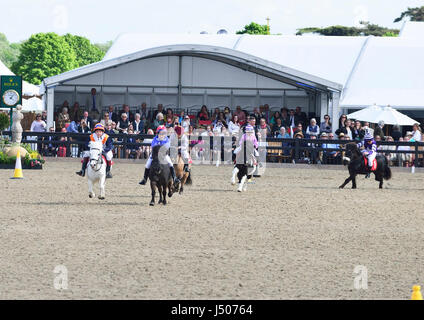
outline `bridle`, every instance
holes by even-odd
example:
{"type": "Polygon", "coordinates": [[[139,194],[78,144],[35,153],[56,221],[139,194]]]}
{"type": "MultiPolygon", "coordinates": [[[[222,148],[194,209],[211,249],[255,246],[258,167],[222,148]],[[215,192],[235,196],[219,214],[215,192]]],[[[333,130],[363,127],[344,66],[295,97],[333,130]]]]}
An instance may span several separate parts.
{"type": "Polygon", "coordinates": [[[90,164],[93,170],[94,171],[96,172],[100,170],[101,169],[101,165],[103,164],[102,150],[98,148],[91,148],[90,151],[93,150],[97,150],[99,151],[99,155],[97,159],[92,158],[90,152],[90,164]],[[96,161],[94,168],[91,164],[92,161],[96,161]],[[98,169],[95,169],[96,168],[98,169]]]}

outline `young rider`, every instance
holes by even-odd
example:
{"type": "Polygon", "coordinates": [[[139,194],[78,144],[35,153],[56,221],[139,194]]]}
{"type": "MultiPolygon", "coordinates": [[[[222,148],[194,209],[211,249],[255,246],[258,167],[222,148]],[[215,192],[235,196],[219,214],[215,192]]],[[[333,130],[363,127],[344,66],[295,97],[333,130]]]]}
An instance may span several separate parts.
{"type": "MultiPolygon", "coordinates": [[[[167,131],[165,126],[161,125],[156,130],[156,134],[157,134],[154,138],[151,144],[151,148],[155,147],[155,146],[159,145],[166,148],[167,152],[169,150],[170,146],[170,142],[168,137],[167,136],[167,131]]],[[[139,183],[139,184],[144,185],[146,184],[149,173],[150,168],[152,161],[152,155],[150,154],[149,158],[146,163],[144,175],[143,181],[142,179],[139,183]]],[[[180,182],[179,181],[179,180],[176,176],[172,161],[171,160],[168,154],[167,156],[166,154],[165,158],[170,168],[171,173],[174,183],[180,182]]]]}
{"type": "Polygon", "coordinates": [[[189,154],[189,140],[185,132],[183,127],[178,125],[174,127],[174,129],[176,136],[178,140],[175,144],[179,145],[178,146],[179,151],[180,149],[182,159],[184,163],[184,169],[185,173],[190,171],[189,166],[190,159],[189,154]]]}
{"type": "Polygon", "coordinates": [[[255,162],[256,160],[256,159],[259,155],[258,150],[257,150],[259,145],[256,137],[254,128],[249,123],[245,128],[245,132],[242,136],[239,142],[239,146],[234,150],[234,154],[237,155],[242,149],[242,144],[246,141],[250,141],[252,142],[255,149],[254,148],[254,152],[255,162]]]}
{"type": "Polygon", "coordinates": [[[377,152],[377,146],[372,134],[371,133],[367,131],[364,137],[363,141],[359,142],[357,145],[358,148],[364,147],[364,148],[361,152],[363,155],[367,157],[368,163],[368,171],[366,175],[366,179],[370,177],[371,169],[373,164],[373,160],[375,159],[377,152]]]}
{"type": "MultiPolygon", "coordinates": [[[[106,171],[106,178],[112,178],[112,175],[110,171],[113,154],[112,152],[113,146],[112,138],[107,134],[105,132],[105,127],[99,123],[93,128],[93,132],[90,136],[86,146],[88,145],[89,141],[101,141],[103,146],[103,154],[105,157],[107,162],[106,171]]],[[[85,173],[89,159],[86,151],[83,160],[82,168],[77,174],[83,177],[85,176],[85,173]]]]}

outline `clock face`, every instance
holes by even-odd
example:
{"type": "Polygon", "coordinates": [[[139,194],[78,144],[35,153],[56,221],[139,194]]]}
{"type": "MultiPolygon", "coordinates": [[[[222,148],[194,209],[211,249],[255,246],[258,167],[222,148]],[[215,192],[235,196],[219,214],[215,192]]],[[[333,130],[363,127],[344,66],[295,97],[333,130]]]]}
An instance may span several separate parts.
{"type": "Polygon", "coordinates": [[[19,95],[17,91],[13,90],[8,90],[4,92],[3,97],[3,101],[6,105],[11,106],[13,106],[17,104],[19,100],[19,95]]]}

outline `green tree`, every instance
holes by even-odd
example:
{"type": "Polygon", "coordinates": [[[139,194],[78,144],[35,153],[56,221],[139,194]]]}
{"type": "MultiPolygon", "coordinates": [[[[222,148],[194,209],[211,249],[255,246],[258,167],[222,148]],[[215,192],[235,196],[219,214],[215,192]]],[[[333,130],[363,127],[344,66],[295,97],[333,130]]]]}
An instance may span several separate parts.
{"type": "Polygon", "coordinates": [[[412,8],[407,7],[409,8],[406,11],[402,12],[400,16],[393,21],[395,22],[399,22],[405,18],[405,17],[409,17],[411,21],[424,21],[424,6],[420,7],[412,8]]]}
{"type": "Polygon", "coordinates": [[[249,34],[264,35],[268,35],[269,33],[269,31],[267,25],[261,25],[254,22],[249,23],[251,24],[245,26],[243,30],[237,31],[236,34],[249,34]]]}
{"type": "Polygon", "coordinates": [[[74,51],[75,53],[77,65],[79,67],[99,61],[103,58],[104,52],[94,45],[90,43],[90,42],[87,38],[75,35],[72,35],[68,33],[62,37],[74,51]]]}
{"type": "Polygon", "coordinates": [[[10,44],[6,37],[3,33],[0,33],[0,60],[10,69],[12,65],[18,58],[20,50],[20,44],[18,43],[14,43],[10,44]]]}
{"type": "Polygon", "coordinates": [[[76,55],[74,51],[65,40],[64,38],[54,33],[39,33],[32,36],[22,44],[20,54],[18,60],[13,64],[11,69],[15,74],[20,75],[27,81],[39,85],[44,78],[62,73],[78,67],[76,59],[76,55]]]}
{"type": "Polygon", "coordinates": [[[389,35],[396,36],[398,35],[399,31],[398,29],[391,29],[367,22],[359,22],[362,26],[361,28],[336,25],[337,26],[331,26],[324,28],[310,27],[297,29],[296,35],[301,35],[307,33],[314,33],[327,36],[367,36],[371,35],[378,36],[385,36],[389,35]]]}

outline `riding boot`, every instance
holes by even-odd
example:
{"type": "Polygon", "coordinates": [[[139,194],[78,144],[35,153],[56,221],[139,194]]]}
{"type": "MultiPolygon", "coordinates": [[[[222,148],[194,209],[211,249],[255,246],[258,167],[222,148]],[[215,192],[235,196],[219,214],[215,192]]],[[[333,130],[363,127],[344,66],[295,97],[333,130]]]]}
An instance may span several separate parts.
{"type": "Polygon", "coordinates": [[[371,171],[371,167],[368,166],[367,169],[368,170],[365,176],[365,178],[370,178],[371,171]]]}
{"type": "Polygon", "coordinates": [[[112,175],[110,171],[111,167],[110,162],[109,164],[109,160],[106,167],[106,178],[112,178],[112,175]]]}
{"type": "Polygon", "coordinates": [[[138,183],[141,185],[145,185],[147,181],[150,169],[149,168],[145,168],[144,176],[143,180],[142,180],[138,183]]]}
{"type": "Polygon", "coordinates": [[[177,183],[181,181],[176,177],[175,170],[173,166],[171,166],[170,169],[171,175],[173,179],[174,183],[177,183]]]}
{"type": "Polygon", "coordinates": [[[188,164],[184,164],[183,171],[185,172],[189,172],[189,169],[188,164]]]}
{"type": "Polygon", "coordinates": [[[76,172],[76,174],[81,176],[84,177],[85,175],[86,170],[89,158],[88,160],[88,158],[84,158],[83,161],[81,170],[78,172],[76,172]]]}

